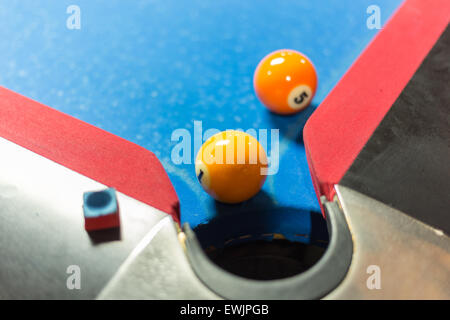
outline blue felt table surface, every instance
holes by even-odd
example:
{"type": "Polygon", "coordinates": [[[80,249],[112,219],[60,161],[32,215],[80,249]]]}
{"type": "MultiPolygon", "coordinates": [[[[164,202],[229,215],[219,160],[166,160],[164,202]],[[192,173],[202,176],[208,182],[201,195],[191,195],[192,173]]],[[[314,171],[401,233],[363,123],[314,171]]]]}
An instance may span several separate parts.
{"type": "Polygon", "coordinates": [[[297,232],[306,234],[310,233],[309,211],[321,212],[313,189],[301,135],[306,120],[339,80],[379,30],[368,30],[366,23],[368,6],[374,4],[380,6],[383,25],[402,0],[319,0],[315,1],[219,0],[88,1],[12,0],[0,2],[0,84],[36,100],[136,143],[154,152],[162,162],[180,198],[182,219],[196,226],[214,217],[221,211],[245,210],[249,207],[286,207],[297,211],[297,232]],[[170,157],[176,142],[171,141],[171,133],[178,128],[185,128],[193,134],[194,121],[202,121],[203,129],[280,129],[280,169],[276,175],[268,177],[262,193],[248,203],[229,207],[215,203],[202,189],[196,179],[193,164],[174,165],[170,157]],[[305,53],[316,65],[320,85],[311,107],[297,115],[289,117],[277,116],[268,112],[255,97],[252,84],[253,72],[260,59],[270,52],[282,48],[291,48],[305,53]],[[81,30],[69,30],[66,26],[67,6],[77,4],[81,10],[81,30]]]}

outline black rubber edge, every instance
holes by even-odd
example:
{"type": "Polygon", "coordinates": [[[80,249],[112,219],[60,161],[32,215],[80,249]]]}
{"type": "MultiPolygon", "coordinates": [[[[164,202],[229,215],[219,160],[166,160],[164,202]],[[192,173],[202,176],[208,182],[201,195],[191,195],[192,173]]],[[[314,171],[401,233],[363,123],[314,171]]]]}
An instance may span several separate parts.
{"type": "Polygon", "coordinates": [[[186,222],[183,226],[183,230],[186,236],[186,253],[192,267],[197,276],[207,287],[218,295],[226,299],[235,299],[239,300],[256,299],[270,300],[283,299],[320,299],[336,288],[342,281],[346,275],[352,260],[353,250],[353,241],[345,217],[336,202],[325,202],[324,205],[330,239],[328,247],[321,259],[313,267],[298,275],[282,279],[259,281],[240,277],[222,269],[212,262],[204,252],[194,232],[186,222]]]}

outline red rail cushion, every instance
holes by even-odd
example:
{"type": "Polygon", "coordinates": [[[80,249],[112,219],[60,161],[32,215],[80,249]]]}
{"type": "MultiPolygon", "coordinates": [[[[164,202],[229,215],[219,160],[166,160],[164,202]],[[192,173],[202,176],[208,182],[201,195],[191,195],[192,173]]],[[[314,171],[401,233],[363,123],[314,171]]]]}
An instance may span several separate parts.
{"type": "Polygon", "coordinates": [[[309,119],[303,132],[307,157],[317,196],[325,195],[329,201],[334,197],[334,187],[341,179],[408,82],[450,21],[450,1],[446,0],[407,0],[397,11],[388,23],[379,33],[309,119]]]}
{"type": "Polygon", "coordinates": [[[125,194],[171,215],[179,223],[179,202],[174,189],[162,165],[153,153],[139,146],[119,137],[34,101],[0,86],[0,136],[23,147],[79,173],[117,190],[125,194]]]}

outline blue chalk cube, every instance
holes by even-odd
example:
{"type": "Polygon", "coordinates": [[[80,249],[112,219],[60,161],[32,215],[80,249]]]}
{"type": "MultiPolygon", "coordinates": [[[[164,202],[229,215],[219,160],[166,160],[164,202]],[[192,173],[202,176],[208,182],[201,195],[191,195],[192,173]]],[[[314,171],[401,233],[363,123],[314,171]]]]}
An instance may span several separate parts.
{"type": "Polygon", "coordinates": [[[88,192],[84,193],[84,203],[83,207],[84,211],[84,216],[87,218],[93,218],[106,215],[113,214],[117,213],[118,209],[117,202],[116,191],[114,188],[110,188],[102,191],[88,192]]]}

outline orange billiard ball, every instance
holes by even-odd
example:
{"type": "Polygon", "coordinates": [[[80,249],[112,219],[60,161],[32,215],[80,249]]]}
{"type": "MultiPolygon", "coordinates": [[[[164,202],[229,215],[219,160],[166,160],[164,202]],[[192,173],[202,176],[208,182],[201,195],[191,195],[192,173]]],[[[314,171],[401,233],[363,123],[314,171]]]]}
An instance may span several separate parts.
{"type": "Polygon", "coordinates": [[[254,76],[254,88],[257,96],[262,103],[271,111],[279,114],[292,114],[300,111],[306,108],[310,103],[315,94],[317,86],[317,75],[313,64],[305,55],[297,51],[285,49],[273,52],[263,58],[257,67],[254,76]]]}
{"type": "Polygon", "coordinates": [[[228,130],[216,134],[209,138],[201,147],[196,157],[195,166],[196,176],[204,190],[215,199],[221,202],[228,203],[238,203],[249,199],[258,193],[266,180],[268,164],[266,152],[258,141],[252,136],[241,131],[228,130]]]}

